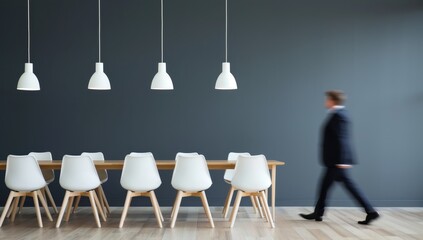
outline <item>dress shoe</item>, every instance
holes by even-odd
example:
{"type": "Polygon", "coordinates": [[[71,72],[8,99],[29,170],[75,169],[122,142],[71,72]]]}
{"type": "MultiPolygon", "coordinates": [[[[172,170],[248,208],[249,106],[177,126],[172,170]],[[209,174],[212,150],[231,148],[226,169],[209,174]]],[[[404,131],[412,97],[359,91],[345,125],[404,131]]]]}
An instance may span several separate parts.
{"type": "Polygon", "coordinates": [[[322,221],[322,217],[315,214],[316,213],[313,213],[309,214],[299,214],[301,217],[307,220],[314,220],[319,222],[322,221]]]}
{"type": "Polygon", "coordinates": [[[367,225],[368,225],[373,221],[380,217],[380,215],[376,212],[371,212],[373,213],[368,213],[365,220],[363,221],[359,221],[358,224],[367,225]]]}

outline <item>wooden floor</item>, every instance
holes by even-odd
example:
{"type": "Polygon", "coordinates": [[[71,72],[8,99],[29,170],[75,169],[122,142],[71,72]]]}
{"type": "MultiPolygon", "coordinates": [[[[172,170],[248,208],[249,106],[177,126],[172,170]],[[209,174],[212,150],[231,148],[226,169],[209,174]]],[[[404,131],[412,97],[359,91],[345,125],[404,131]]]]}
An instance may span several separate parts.
{"type": "MultiPolygon", "coordinates": [[[[299,218],[297,213],[304,212],[309,212],[312,208],[288,207],[277,208],[276,229],[272,228],[255,214],[251,207],[241,207],[233,230],[229,228],[229,223],[221,217],[221,207],[211,207],[216,227],[211,229],[202,208],[196,207],[185,207],[180,209],[179,215],[174,229],[169,228],[170,208],[162,208],[165,219],[164,229],[158,228],[152,209],[148,208],[133,207],[129,211],[128,216],[122,229],[118,228],[122,208],[112,208],[112,213],[101,229],[97,228],[90,208],[80,208],[76,214],[72,215],[69,222],[63,222],[61,228],[56,229],[53,222],[49,222],[43,214],[44,228],[38,228],[36,217],[33,208],[25,208],[12,224],[8,218],[0,230],[0,239],[41,239],[45,240],[70,239],[98,239],[102,240],[131,239],[258,239],[304,239],[308,240],[319,239],[347,240],[358,239],[367,239],[371,240],[384,239],[390,240],[411,239],[423,239],[423,208],[378,208],[382,218],[370,226],[362,226],[357,224],[357,220],[361,220],[366,216],[358,208],[330,208],[323,222],[306,221],[299,218]]],[[[57,220],[57,214],[52,217],[57,220]]]]}

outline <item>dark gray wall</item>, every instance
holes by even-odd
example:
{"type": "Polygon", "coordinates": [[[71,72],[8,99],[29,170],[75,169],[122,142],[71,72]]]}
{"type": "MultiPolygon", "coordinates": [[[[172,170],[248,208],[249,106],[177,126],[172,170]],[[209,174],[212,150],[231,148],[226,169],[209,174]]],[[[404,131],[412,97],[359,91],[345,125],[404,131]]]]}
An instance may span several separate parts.
{"type": "MultiPolygon", "coordinates": [[[[152,151],[157,159],[172,159],[177,151],[199,151],[209,159],[225,159],[229,151],[246,151],[266,154],[267,158],[287,161],[287,166],[278,169],[277,190],[277,205],[310,205],[314,203],[316,186],[320,173],[318,161],[318,132],[326,113],[323,107],[323,91],[333,88],[344,89],[349,95],[348,107],[353,119],[354,140],[360,163],[352,172],[363,189],[377,206],[423,206],[423,126],[423,2],[415,0],[229,0],[229,58],[239,86],[237,91],[217,91],[213,89],[224,57],[224,0],[191,0],[165,1],[165,58],[176,91],[164,92],[148,90],[160,57],[160,0],[102,0],[103,60],[113,91],[88,91],[87,85],[97,59],[97,0],[32,0],[32,61],[43,90],[39,92],[20,92],[15,89],[26,60],[26,0],[1,0],[0,5],[0,106],[1,112],[0,135],[0,159],[6,159],[8,154],[25,154],[31,151],[51,151],[57,160],[65,154],[78,154],[84,151],[103,151],[107,159],[122,159],[130,151],[152,151]]],[[[213,185],[208,192],[210,205],[222,205],[228,189],[222,178],[224,172],[213,172],[213,185]]],[[[123,205],[125,194],[119,183],[120,172],[110,172],[110,181],[104,185],[111,205],[123,205]]],[[[170,205],[175,193],[170,184],[171,172],[163,171],[163,184],[157,193],[161,205],[170,205]]],[[[345,192],[337,188],[332,195],[332,205],[352,205],[345,192]]],[[[51,186],[58,203],[64,193],[56,181],[51,186]]],[[[0,199],[3,204],[8,191],[1,183],[0,199]]],[[[186,200],[186,204],[198,204],[198,200],[186,200]]]]}

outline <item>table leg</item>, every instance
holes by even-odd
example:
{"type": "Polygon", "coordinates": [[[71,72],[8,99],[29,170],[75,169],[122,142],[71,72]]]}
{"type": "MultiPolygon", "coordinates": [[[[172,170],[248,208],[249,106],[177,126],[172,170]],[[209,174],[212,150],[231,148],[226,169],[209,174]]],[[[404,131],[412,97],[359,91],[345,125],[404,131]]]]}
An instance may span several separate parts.
{"type": "Polygon", "coordinates": [[[272,180],[272,191],[271,198],[272,196],[271,203],[272,207],[273,219],[275,222],[276,218],[275,200],[276,198],[276,165],[273,165],[271,170],[272,172],[271,176],[272,180]]]}

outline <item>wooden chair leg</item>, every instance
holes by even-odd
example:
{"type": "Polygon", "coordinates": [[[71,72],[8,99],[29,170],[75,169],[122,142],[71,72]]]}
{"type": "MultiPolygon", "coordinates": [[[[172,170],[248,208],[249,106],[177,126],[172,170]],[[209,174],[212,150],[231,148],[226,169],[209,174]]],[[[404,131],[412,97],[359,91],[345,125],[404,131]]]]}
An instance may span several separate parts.
{"type": "Polygon", "coordinates": [[[151,191],[150,194],[151,195],[155,196],[153,197],[155,201],[157,206],[158,212],[159,213],[161,222],[164,222],[164,220],[162,212],[160,208],[160,207],[159,203],[157,199],[154,191],[151,191]]]}
{"type": "Polygon", "coordinates": [[[231,187],[228,193],[225,203],[223,210],[223,217],[226,218],[227,216],[230,205],[233,195],[235,189],[231,186],[231,187]]]}
{"type": "Polygon", "coordinates": [[[250,196],[250,199],[255,213],[256,213],[260,212],[258,210],[257,204],[255,200],[255,197],[254,196],[250,196]]]}
{"type": "Polygon", "coordinates": [[[254,201],[255,201],[255,204],[258,210],[259,214],[261,218],[265,218],[267,221],[267,217],[266,219],[265,216],[263,212],[264,210],[261,205],[259,199],[258,201],[258,197],[256,196],[252,196],[254,201]]]}
{"type": "Polygon", "coordinates": [[[15,201],[18,201],[19,200],[18,197],[15,197],[12,201],[11,206],[8,211],[7,216],[6,214],[6,218],[9,218],[12,214],[14,209],[15,201]]]}
{"type": "MultiPolygon", "coordinates": [[[[161,221],[164,222],[164,218],[162,212],[160,208],[160,205],[159,207],[159,212],[161,221]]],[[[158,204],[158,201],[157,202],[158,204]]]]}
{"type": "Polygon", "coordinates": [[[41,204],[45,210],[47,216],[50,221],[53,221],[53,219],[51,215],[46,201],[40,191],[38,191],[39,197],[39,202],[41,202],[41,204]]]}
{"type": "Polygon", "coordinates": [[[101,228],[101,225],[97,210],[95,197],[94,196],[94,190],[90,191],[89,192],[89,197],[93,212],[94,217],[97,224],[97,227],[100,228],[101,228]]]}
{"type": "Polygon", "coordinates": [[[232,213],[230,219],[230,227],[233,228],[236,217],[238,212],[242,197],[243,197],[243,192],[239,190],[238,190],[237,194],[233,207],[232,213]]]}
{"type": "Polygon", "coordinates": [[[69,220],[72,208],[75,197],[76,196],[71,196],[73,197],[70,197],[67,207],[67,209],[64,221],[68,222],[69,220]]]}
{"type": "Polygon", "coordinates": [[[79,205],[79,204],[81,197],[82,196],[77,196],[76,199],[75,204],[74,204],[72,213],[75,213],[79,205]]]}
{"type": "Polygon", "coordinates": [[[23,196],[21,199],[20,205],[19,208],[19,214],[22,210],[26,199],[26,196],[23,196]]]}
{"type": "Polygon", "coordinates": [[[208,203],[207,198],[205,192],[206,191],[202,191],[200,197],[202,201],[203,207],[208,218],[212,228],[214,228],[215,227],[213,219],[211,213],[208,203]]]}
{"type": "Polygon", "coordinates": [[[126,197],[124,206],[120,222],[119,227],[120,228],[122,228],[127,215],[128,209],[129,209],[132,198],[132,193],[131,191],[127,191],[127,195],[126,197]]]}
{"type": "Polygon", "coordinates": [[[95,202],[97,205],[97,209],[99,213],[103,220],[103,221],[107,221],[106,214],[101,207],[101,205],[99,201],[98,197],[95,192],[96,191],[92,191],[94,198],[95,202]]]}
{"type": "Polygon", "coordinates": [[[257,197],[259,200],[261,204],[263,212],[264,212],[265,218],[266,221],[269,222],[269,217],[267,212],[264,206],[265,202],[264,204],[263,199],[261,196],[261,194],[258,196],[257,197]]]}
{"type": "Polygon", "coordinates": [[[176,205],[176,201],[177,197],[176,195],[175,200],[173,206],[172,206],[170,218],[171,220],[173,218],[174,212],[176,205]]]}
{"type": "MultiPolygon", "coordinates": [[[[41,193],[43,196],[45,200],[46,198],[45,188],[41,189],[40,190],[41,193]]],[[[37,193],[38,195],[38,199],[39,197],[39,193],[37,193]]]]}
{"type": "Polygon", "coordinates": [[[59,228],[63,217],[65,212],[66,208],[67,207],[70,194],[70,192],[68,191],[66,191],[61,207],[58,218],[56,225],[56,228],[59,228]]]}
{"type": "MultiPolygon", "coordinates": [[[[49,185],[46,185],[45,190],[46,195],[52,206],[55,213],[57,214],[58,212],[58,210],[53,197],[48,186],[49,185]]],[[[47,199],[46,200],[47,202],[47,199]]]]}
{"type": "Polygon", "coordinates": [[[111,212],[111,210],[107,199],[105,194],[104,190],[100,184],[99,190],[100,188],[100,193],[101,193],[105,208],[106,208],[108,214],[112,213],[111,212]]]}
{"type": "Polygon", "coordinates": [[[272,228],[275,228],[274,221],[273,223],[272,215],[269,208],[268,204],[266,200],[266,196],[264,191],[263,191],[261,192],[260,192],[263,203],[266,213],[267,211],[268,220],[270,223],[272,228]]]}
{"type": "Polygon", "coordinates": [[[26,197],[27,196],[23,196],[21,199],[21,204],[19,206],[19,212],[20,214],[25,203],[26,197]]]}
{"type": "Polygon", "coordinates": [[[43,223],[42,221],[41,214],[39,206],[38,195],[37,191],[36,191],[32,192],[32,193],[34,204],[35,209],[36,213],[39,226],[41,228],[43,227],[43,223]]]}
{"type": "Polygon", "coordinates": [[[15,197],[15,198],[12,204],[11,213],[11,222],[14,222],[18,209],[18,205],[19,203],[20,197],[15,197]]]}
{"type": "Polygon", "coordinates": [[[15,201],[15,197],[12,201],[11,206],[6,214],[5,218],[9,218],[11,215],[13,210],[13,206],[15,201]]]}
{"type": "Polygon", "coordinates": [[[100,206],[97,206],[97,210],[98,209],[102,208],[101,209],[105,215],[106,213],[107,215],[107,212],[105,208],[105,204],[103,198],[103,196],[100,191],[100,188],[97,188],[96,190],[95,188],[95,192],[100,204],[100,206]]]}
{"type": "Polygon", "coordinates": [[[172,210],[170,218],[172,219],[173,217],[176,206],[177,201],[178,197],[178,194],[182,194],[182,192],[180,191],[178,191],[175,198],[174,204],[172,208],[172,210]]]}
{"type": "Polygon", "coordinates": [[[15,195],[13,191],[11,191],[9,195],[3,210],[2,214],[0,218],[0,227],[1,227],[3,223],[8,212],[13,200],[14,196],[15,195]]]}
{"type": "Polygon", "coordinates": [[[154,211],[157,221],[158,224],[160,228],[164,227],[162,225],[161,211],[155,194],[154,191],[150,191],[149,194],[150,198],[154,211]]]}
{"type": "Polygon", "coordinates": [[[182,198],[182,191],[178,191],[177,196],[175,202],[174,212],[171,220],[171,228],[174,228],[178,213],[182,198]]]}

